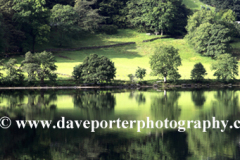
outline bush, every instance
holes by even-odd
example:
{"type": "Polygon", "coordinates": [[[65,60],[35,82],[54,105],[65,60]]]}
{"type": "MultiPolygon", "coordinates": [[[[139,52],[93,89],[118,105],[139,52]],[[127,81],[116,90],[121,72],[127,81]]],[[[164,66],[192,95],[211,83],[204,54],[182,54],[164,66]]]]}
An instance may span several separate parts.
{"type": "Polygon", "coordinates": [[[141,80],[145,77],[146,73],[146,69],[138,67],[138,69],[136,71],[135,76],[141,80]]]}
{"type": "Polygon", "coordinates": [[[197,63],[196,65],[195,63],[193,70],[191,72],[191,79],[196,81],[200,81],[204,80],[204,76],[207,75],[206,71],[204,67],[201,63],[197,63]]]}
{"type": "Polygon", "coordinates": [[[117,34],[118,30],[117,31],[118,27],[114,25],[101,25],[99,28],[99,32],[101,33],[105,33],[110,35],[115,34],[117,34]]]}
{"type": "Polygon", "coordinates": [[[86,57],[81,65],[78,65],[74,67],[74,70],[72,74],[75,80],[79,82],[82,81],[85,83],[94,82],[92,83],[103,82],[109,82],[115,78],[116,70],[116,69],[113,62],[109,59],[108,58],[103,56],[99,57],[98,56],[97,54],[91,54],[90,56],[86,57]]]}

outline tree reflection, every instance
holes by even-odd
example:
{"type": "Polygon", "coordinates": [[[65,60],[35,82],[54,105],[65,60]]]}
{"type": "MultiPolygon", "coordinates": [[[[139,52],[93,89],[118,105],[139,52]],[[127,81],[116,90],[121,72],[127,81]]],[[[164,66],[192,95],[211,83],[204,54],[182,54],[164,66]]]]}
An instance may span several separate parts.
{"type": "Polygon", "coordinates": [[[18,91],[14,92],[2,92],[1,95],[2,102],[1,106],[0,115],[6,115],[10,117],[10,118],[14,118],[20,115],[25,117],[25,119],[37,119],[35,120],[42,119],[52,119],[53,117],[52,112],[48,112],[51,111],[55,111],[52,109],[56,108],[56,105],[52,104],[57,100],[57,96],[55,92],[48,92],[46,95],[43,90],[40,93],[36,91],[23,92],[21,91],[18,91]]]}
{"type": "Polygon", "coordinates": [[[95,91],[91,91],[93,92],[78,92],[74,94],[73,98],[74,106],[82,109],[84,113],[84,115],[87,115],[86,119],[100,119],[100,117],[107,117],[111,114],[113,113],[115,105],[116,105],[116,101],[114,96],[111,92],[105,91],[99,93],[95,91]]]}
{"type": "Polygon", "coordinates": [[[202,90],[195,90],[197,91],[192,91],[192,100],[194,103],[196,107],[202,107],[204,104],[206,100],[206,97],[204,95],[204,91],[202,90]]]}
{"type": "MultiPolygon", "coordinates": [[[[227,159],[224,155],[228,156],[230,158],[234,158],[236,150],[236,144],[237,138],[239,134],[239,131],[227,127],[224,133],[219,130],[221,129],[208,129],[207,132],[203,132],[202,129],[194,129],[188,130],[188,142],[190,150],[196,157],[202,157],[206,158],[213,157],[217,157],[220,159],[227,159]]],[[[233,90],[218,90],[214,97],[216,98],[212,103],[211,110],[203,111],[200,114],[196,119],[201,121],[206,120],[212,121],[213,116],[218,120],[229,120],[228,124],[232,124],[237,119],[237,115],[240,113],[239,110],[238,94],[233,90]]],[[[212,158],[215,159],[217,158],[212,158]]]]}
{"type": "Polygon", "coordinates": [[[145,104],[146,103],[146,99],[143,93],[138,93],[140,94],[137,94],[135,98],[139,106],[140,105],[145,104]]]}
{"type": "Polygon", "coordinates": [[[170,120],[177,120],[180,115],[181,110],[180,109],[178,105],[178,100],[180,96],[180,93],[176,91],[169,91],[166,95],[162,94],[161,96],[154,97],[152,98],[151,107],[152,114],[154,115],[155,119],[163,120],[167,118],[170,120]]]}
{"type": "Polygon", "coordinates": [[[166,132],[163,139],[163,137],[155,136],[155,135],[148,137],[136,140],[133,142],[131,144],[128,148],[128,152],[130,153],[130,158],[128,159],[139,159],[143,160],[147,159],[160,160],[185,160],[188,155],[188,149],[186,141],[186,134],[182,133],[171,132],[167,132],[167,134],[166,132]]]}

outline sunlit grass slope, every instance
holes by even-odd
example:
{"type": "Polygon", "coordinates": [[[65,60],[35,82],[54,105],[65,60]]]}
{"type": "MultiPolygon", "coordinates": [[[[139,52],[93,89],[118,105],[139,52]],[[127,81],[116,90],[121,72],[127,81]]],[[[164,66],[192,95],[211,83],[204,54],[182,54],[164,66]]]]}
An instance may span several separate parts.
{"type": "MultiPolygon", "coordinates": [[[[151,71],[149,61],[150,56],[154,53],[156,47],[163,45],[171,45],[178,49],[182,60],[182,66],[179,67],[179,71],[181,75],[181,79],[190,79],[190,73],[193,68],[194,64],[201,62],[206,69],[208,74],[205,78],[213,79],[213,71],[211,71],[211,65],[214,60],[208,57],[202,56],[194,51],[194,49],[190,46],[188,44],[185,39],[164,38],[153,41],[152,42],[142,43],[143,40],[154,38],[156,37],[155,35],[147,36],[146,33],[140,33],[136,31],[129,29],[125,29],[123,30],[119,30],[119,34],[113,35],[97,34],[84,37],[79,41],[79,46],[91,46],[98,45],[113,44],[123,42],[138,42],[135,44],[124,46],[108,48],[86,50],[76,51],[70,51],[54,53],[55,57],[56,57],[58,69],[57,72],[70,75],[72,74],[73,68],[75,66],[82,63],[85,57],[90,55],[94,53],[99,55],[103,55],[109,58],[114,62],[117,69],[116,79],[128,80],[127,74],[134,74],[138,66],[147,69],[147,74],[144,80],[156,79],[157,77],[150,76],[151,71]]],[[[236,42],[232,44],[233,48],[238,49],[240,44],[236,42]]],[[[19,63],[24,57],[18,57],[19,63]]],[[[65,76],[59,76],[59,78],[70,78],[65,76]]]]}
{"type": "MultiPolygon", "coordinates": [[[[156,47],[163,45],[172,45],[180,50],[179,51],[182,61],[182,66],[179,67],[179,71],[182,76],[182,79],[190,79],[190,73],[195,63],[201,62],[205,67],[208,73],[207,78],[213,78],[213,71],[211,71],[211,64],[213,61],[211,58],[202,56],[194,51],[192,47],[188,45],[186,41],[183,39],[165,38],[156,40],[152,42],[142,43],[142,40],[147,39],[153,38],[156,36],[148,36],[144,33],[139,33],[133,30],[128,29],[126,30],[120,30],[118,34],[113,36],[101,35],[96,35],[96,37],[100,36],[102,41],[105,43],[127,42],[131,41],[135,41],[138,43],[135,45],[130,45],[118,47],[100,49],[86,50],[70,52],[69,51],[65,52],[57,53],[55,55],[57,59],[58,72],[67,74],[71,75],[74,66],[78,64],[82,63],[83,59],[87,56],[94,53],[99,55],[103,55],[109,58],[114,62],[117,69],[116,79],[121,79],[128,80],[127,74],[134,74],[138,66],[147,69],[147,74],[145,78],[146,80],[153,79],[157,78],[150,76],[151,68],[150,70],[149,60],[150,56],[154,53],[156,47]],[[126,38],[125,35],[129,35],[126,38]],[[62,57],[68,57],[66,58],[62,57]]],[[[85,40],[92,44],[97,44],[102,43],[96,38],[92,37],[92,38],[85,40]]]]}

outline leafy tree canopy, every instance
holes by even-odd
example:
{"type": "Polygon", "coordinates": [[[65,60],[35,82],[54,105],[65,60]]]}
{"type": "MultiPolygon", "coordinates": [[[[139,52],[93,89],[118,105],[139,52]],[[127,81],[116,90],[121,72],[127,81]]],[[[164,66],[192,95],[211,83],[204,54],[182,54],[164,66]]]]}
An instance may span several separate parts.
{"type": "MultiPolygon", "coordinates": [[[[165,32],[169,31],[174,32],[174,28],[172,27],[177,25],[176,24],[180,25],[177,20],[179,17],[183,23],[187,18],[187,11],[186,7],[182,5],[182,1],[176,0],[168,0],[164,1],[160,0],[130,0],[127,5],[129,13],[128,14],[128,18],[133,26],[137,27],[144,30],[150,30],[156,32],[160,32],[161,30],[161,36],[165,32]],[[182,12],[179,14],[180,9],[182,12]]],[[[184,28],[186,23],[184,24],[185,23],[181,24],[182,29],[181,30],[184,28]]]]}
{"type": "MultiPolygon", "coordinates": [[[[136,71],[135,76],[140,79],[142,80],[145,76],[146,74],[146,69],[138,67],[138,69],[136,71]]],[[[130,77],[130,79],[131,79],[131,78],[130,77]]]]}
{"type": "Polygon", "coordinates": [[[44,7],[45,3],[45,0],[14,0],[14,5],[12,8],[16,11],[13,17],[13,19],[17,22],[18,22],[19,27],[22,31],[26,33],[27,38],[29,39],[27,43],[33,44],[32,45],[32,50],[34,53],[35,49],[35,44],[38,43],[42,44],[41,43],[48,40],[47,36],[50,31],[50,26],[48,25],[49,23],[48,21],[49,13],[48,9],[44,7]]]}
{"type": "Polygon", "coordinates": [[[194,80],[199,81],[203,80],[205,75],[207,75],[206,71],[203,65],[201,64],[203,63],[197,63],[196,65],[195,63],[193,70],[191,72],[191,78],[194,80]]]}
{"type": "Polygon", "coordinates": [[[6,70],[6,72],[7,76],[5,77],[4,78],[5,83],[14,84],[21,84],[24,80],[24,76],[20,67],[18,66],[17,65],[17,61],[18,60],[10,58],[12,59],[9,59],[9,61],[4,63],[4,59],[3,61],[2,59],[0,63],[2,67],[2,70],[6,70]]]}
{"type": "Polygon", "coordinates": [[[166,82],[166,79],[168,75],[171,79],[176,80],[180,78],[181,76],[178,72],[178,68],[181,64],[181,59],[177,49],[176,49],[172,46],[163,46],[156,48],[154,55],[150,57],[150,63],[153,75],[160,75],[164,77],[164,82],[166,82]]]}
{"type": "Polygon", "coordinates": [[[86,83],[91,82],[98,83],[96,82],[101,82],[105,81],[108,82],[115,78],[116,70],[116,69],[113,62],[106,57],[104,56],[99,57],[97,54],[91,54],[91,55],[85,58],[82,64],[78,65],[79,66],[74,67],[73,75],[74,79],[79,81],[82,80],[86,83]]]}
{"type": "Polygon", "coordinates": [[[78,25],[78,17],[77,13],[73,7],[69,5],[63,5],[57,4],[51,9],[50,23],[53,27],[56,33],[54,36],[54,40],[57,45],[60,46],[66,45],[70,42],[72,37],[80,31],[80,27],[78,25]]]}
{"type": "Polygon", "coordinates": [[[235,79],[235,76],[238,76],[238,62],[236,58],[231,56],[230,54],[223,54],[219,56],[218,56],[217,60],[212,64],[212,70],[215,70],[214,76],[218,77],[217,78],[217,79],[221,79],[225,81],[232,80],[230,79],[235,79]]]}
{"type": "Polygon", "coordinates": [[[44,82],[44,79],[48,78],[52,81],[55,81],[57,77],[56,73],[53,72],[56,71],[57,67],[55,64],[55,60],[53,55],[52,54],[52,53],[44,51],[44,52],[32,54],[31,52],[27,52],[25,55],[25,60],[22,61],[22,66],[24,71],[28,73],[28,81],[32,81],[36,79],[37,78],[41,80],[41,84],[45,83],[44,82]]]}

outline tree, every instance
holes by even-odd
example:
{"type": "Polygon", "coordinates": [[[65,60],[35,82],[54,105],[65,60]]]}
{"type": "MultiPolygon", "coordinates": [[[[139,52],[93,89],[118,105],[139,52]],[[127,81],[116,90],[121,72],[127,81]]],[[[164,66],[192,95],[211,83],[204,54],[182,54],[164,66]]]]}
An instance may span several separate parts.
{"type": "Polygon", "coordinates": [[[106,57],[102,56],[100,57],[96,54],[91,54],[91,55],[85,58],[82,64],[79,65],[74,67],[73,75],[74,79],[78,81],[83,80],[85,83],[90,82],[94,82],[94,83],[106,81],[106,82],[110,82],[113,78],[114,79],[116,73],[116,69],[113,62],[106,57]]]}
{"type": "Polygon", "coordinates": [[[24,80],[24,76],[22,72],[21,68],[16,65],[18,60],[10,58],[12,59],[9,59],[9,61],[5,63],[2,61],[4,61],[3,59],[0,63],[3,68],[2,69],[2,70],[6,70],[6,72],[7,76],[5,77],[4,78],[4,82],[12,84],[21,84],[24,80]]]}
{"type": "Polygon", "coordinates": [[[94,31],[99,27],[99,23],[103,22],[104,18],[104,17],[98,14],[98,9],[92,9],[92,7],[90,6],[94,5],[95,1],[89,0],[91,1],[83,0],[76,0],[75,2],[74,9],[76,10],[78,17],[78,23],[79,27],[80,27],[84,30],[93,32],[94,31]]]}
{"type": "Polygon", "coordinates": [[[118,26],[119,27],[126,27],[128,22],[127,21],[127,16],[128,12],[126,8],[127,2],[130,0],[120,0],[122,1],[116,0],[97,0],[95,4],[94,3],[94,8],[99,9],[99,14],[102,16],[106,17],[106,24],[111,25],[113,24],[118,26]]]}
{"type": "Polygon", "coordinates": [[[132,74],[128,74],[129,80],[132,82],[134,82],[134,77],[136,77],[132,74]]]}
{"type": "Polygon", "coordinates": [[[205,75],[207,75],[206,71],[203,65],[201,64],[203,63],[197,63],[196,65],[195,63],[193,70],[191,72],[191,79],[198,81],[202,81],[203,80],[205,75]]]}
{"type": "Polygon", "coordinates": [[[190,45],[191,44],[197,52],[207,56],[216,57],[222,54],[231,52],[231,49],[230,42],[232,38],[231,37],[231,32],[228,28],[223,25],[219,24],[203,23],[198,27],[187,35],[186,37],[190,45]]]}
{"type": "Polygon", "coordinates": [[[57,4],[51,9],[50,23],[53,27],[56,32],[56,33],[54,36],[54,40],[58,46],[68,45],[71,40],[71,38],[75,35],[80,31],[80,27],[78,25],[78,17],[77,13],[73,7],[69,5],[63,5],[57,4]]]}
{"type": "Polygon", "coordinates": [[[2,33],[0,36],[3,37],[4,40],[1,46],[2,51],[5,51],[6,53],[21,52],[23,48],[23,43],[25,35],[24,32],[20,31],[21,30],[17,27],[17,23],[14,21],[13,20],[13,16],[15,12],[12,7],[13,7],[13,0],[1,0],[0,3],[0,11],[2,15],[1,24],[1,30],[0,32],[2,33]]]}
{"type": "Polygon", "coordinates": [[[138,67],[138,69],[136,71],[135,76],[141,80],[145,77],[146,73],[146,69],[138,67]]]}
{"type": "Polygon", "coordinates": [[[45,3],[45,0],[14,0],[14,5],[12,8],[16,11],[13,17],[13,18],[17,23],[18,21],[19,28],[26,34],[27,42],[28,43],[32,44],[32,51],[34,54],[35,50],[35,44],[37,43],[41,44],[43,42],[48,40],[47,36],[50,31],[50,28],[48,20],[49,16],[49,12],[47,8],[44,7],[45,3]]]}
{"type": "Polygon", "coordinates": [[[225,54],[218,56],[217,60],[212,65],[212,70],[216,70],[214,74],[217,78],[217,79],[221,79],[225,81],[232,80],[230,79],[235,79],[235,76],[238,76],[238,62],[236,58],[231,56],[230,54],[225,54]]]}
{"type": "Polygon", "coordinates": [[[25,55],[25,60],[22,61],[22,66],[24,71],[28,73],[28,81],[32,81],[36,79],[37,77],[41,82],[42,85],[44,83],[44,79],[49,78],[51,82],[52,81],[55,81],[57,77],[57,74],[53,72],[57,70],[57,66],[55,64],[55,60],[53,55],[52,54],[52,53],[44,51],[44,52],[32,54],[31,52],[27,52],[25,55]]]}
{"type": "MultiPolygon", "coordinates": [[[[181,18],[179,16],[181,15],[182,21],[184,21],[184,19],[187,19],[187,16],[185,15],[179,14],[179,8],[186,8],[186,7],[182,5],[182,1],[174,0],[168,0],[164,1],[160,0],[132,0],[127,3],[128,8],[129,12],[128,14],[128,18],[133,26],[135,26],[145,30],[150,30],[156,32],[160,32],[161,30],[161,35],[163,35],[167,30],[174,29],[173,26],[176,26],[175,19],[176,21],[175,17],[181,18]]],[[[182,29],[184,29],[184,26],[182,26],[182,29]]],[[[183,12],[181,13],[185,13],[187,12],[183,12]]]]}
{"type": "Polygon", "coordinates": [[[168,75],[171,79],[175,80],[179,79],[181,76],[178,72],[178,68],[181,64],[181,59],[178,52],[178,49],[176,49],[172,46],[162,46],[158,48],[156,48],[154,55],[150,57],[150,63],[152,71],[152,74],[158,76],[156,75],[160,75],[164,77],[164,82],[166,82],[168,75]]]}

